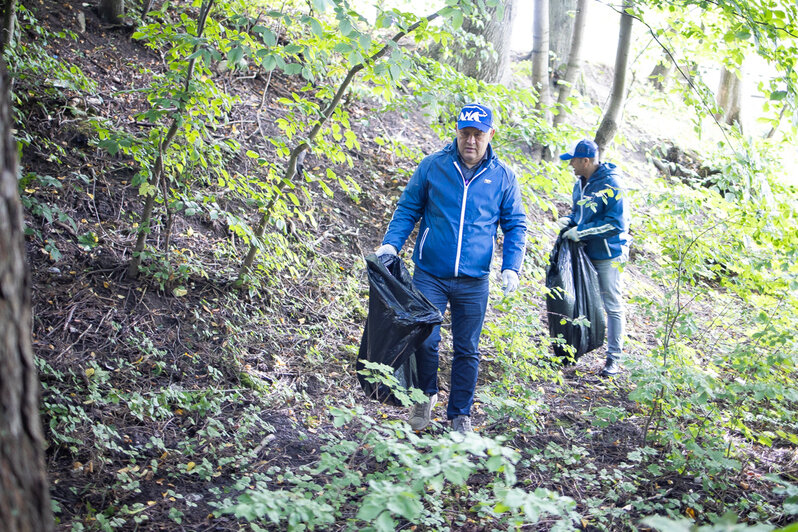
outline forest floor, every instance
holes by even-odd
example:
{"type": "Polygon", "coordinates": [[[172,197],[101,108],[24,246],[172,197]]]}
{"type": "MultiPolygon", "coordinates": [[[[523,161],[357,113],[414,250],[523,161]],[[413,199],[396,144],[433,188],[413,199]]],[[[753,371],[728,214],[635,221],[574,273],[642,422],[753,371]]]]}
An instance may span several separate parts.
{"type": "MultiPolygon", "coordinates": [[[[78,40],[54,39],[48,45],[53,54],[78,68],[98,85],[95,96],[63,99],[42,88],[41,99],[17,110],[26,134],[52,141],[53,146],[35,141],[24,150],[23,175],[52,176],[54,185],[26,184],[37,205],[56,204],[61,214],[51,222],[36,206],[27,208],[27,224],[39,234],[28,237],[27,250],[33,281],[34,347],[41,371],[48,472],[61,529],[186,530],[239,530],[243,521],[218,513],[212,502],[247,485],[251,475],[279,466],[284,472],[318,462],[328,432],[348,430],[331,424],[329,406],[360,404],[372,418],[404,418],[403,409],[366,401],[360,394],[353,366],[364,323],[367,293],[362,257],[378,247],[406,175],[415,163],[364,139],[359,150],[351,150],[354,168],[340,168],[362,187],[357,197],[337,192],[332,199],[312,188],[318,203],[314,208],[316,223],[296,221],[285,238],[289,245],[310,238],[316,254],[300,269],[283,269],[259,292],[247,294],[234,289],[235,266],[215,257],[232,236],[223,220],[175,215],[168,236],[192,268],[179,295],[168,278],[163,286],[150,274],[131,280],[126,275],[141,198],[131,184],[136,170],[131,159],[94,148],[80,118],[103,116],[135,133],[150,127],[133,117],[148,106],[136,89],[148,86],[148,72],[163,69],[162,57],[131,39],[131,28],[103,26],[90,4],[22,0],[49,31],[74,30],[78,40]],[[79,238],[89,229],[98,237],[97,245],[86,249],[79,238]],[[246,470],[240,470],[242,448],[247,450],[246,470]],[[341,284],[329,282],[335,269],[341,284]]],[[[614,380],[597,377],[605,356],[602,348],[563,370],[561,383],[533,383],[545,398],[534,427],[522,426],[523,420],[505,419],[502,426],[487,423],[483,403],[475,404],[474,423],[481,435],[514,434],[506,444],[517,449],[563,449],[563,464],[572,459],[613,476],[618,469],[629,467],[628,455],[645,445],[643,425],[627,420],[597,424],[589,414],[599,406],[638,411],[627,395],[636,387],[627,370],[614,380]]],[[[263,135],[279,135],[275,122],[284,112],[276,100],[303,85],[300,81],[274,74],[262,101],[266,80],[261,74],[244,80],[227,73],[219,76],[240,99],[223,134],[251,147],[263,135]]],[[[417,115],[384,114],[357,100],[348,107],[357,128],[381,128],[415,150],[430,154],[442,144],[417,115]]],[[[601,486],[526,464],[516,470],[519,481],[531,486],[550,486],[576,499],[582,511],[587,500],[607,497],[601,486]]],[[[797,457],[789,450],[770,449],[764,460],[753,460],[717,500],[733,501],[743,493],[761,489],[764,501],[778,499],[755,480],[768,473],[763,463],[795,468],[797,457]]],[[[621,148],[631,188],[641,188],[652,171],[644,154],[660,139],[636,137],[621,148]]],[[[656,327],[630,304],[628,358],[645,359],[656,344],[656,327]]],[[[605,519],[579,525],[582,529],[617,529],[631,510],[622,496],[590,503],[607,509],[605,519]]],[[[674,475],[663,479],[669,498],[679,499],[701,489],[700,479],[674,475]]],[[[441,405],[446,403],[447,345],[443,344],[442,393],[430,435],[448,431],[441,405]]],[[[499,378],[493,345],[484,345],[480,388],[499,378]]],[[[657,287],[638,270],[634,258],[626,269],[630,295],[657,287]]],[[[552,234],[550,213],[532,210],[529,222],[536,234],[552,234]]],[[[661,485],[638,486],[637,499],[661,498],[661,485]]],[[[150,237],[155,247],[167,238],[167,228],[160,224],[150,237]]],[[[491,306],[486,322],[511,311],[491,306]]],[[[453,528],[478,531],[480,525],[451,522],[453,528]]],[[[250,162],[237,156],[232,164],[245,173],[250,162]]],[[[469,483],[476,492],[483,480],[477,474],[469,483]]],[[[305,167],[325,164],[311,154],[305,167]]],[[[535,310],[543,317],[543,299],[535,310]]],[[[752,456],[766,451],[752,446],[752,456]]]]}

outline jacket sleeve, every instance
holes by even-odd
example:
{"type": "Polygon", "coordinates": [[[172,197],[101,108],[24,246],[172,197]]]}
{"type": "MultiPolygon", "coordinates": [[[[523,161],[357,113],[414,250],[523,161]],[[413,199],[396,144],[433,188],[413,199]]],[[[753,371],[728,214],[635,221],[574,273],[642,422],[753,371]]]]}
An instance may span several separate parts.
{"type": "Polygon", "coordinates": [[[607,238],[622,233],[625,229],[625,222],[623,190],[619,187],[617,182],[612,180],[607,187],[592,198],[582,207],[586,209],[595,209],[595,214],[585,223],[579,224],[577,228],[577,234],[580,240],[588,240],[600,238],[607,238]]]}
{"type": "Polygon", "coordinates": [[[392,245],[399,251],[421,217],[427,200],[426,169],[427,165],[422,161],[405,188],[400,198],[382,243],[392,245]]]}
{"type": "Polygon", "coordinates": [[[503,258],[501,270],[512,270],[520,274],[525,254],[526,232],[526,214],[518,180],[511,170],[506,169],[509,185],[503,195],[500,210],[500,226],[504,235],[503,250],[503,258]]]}

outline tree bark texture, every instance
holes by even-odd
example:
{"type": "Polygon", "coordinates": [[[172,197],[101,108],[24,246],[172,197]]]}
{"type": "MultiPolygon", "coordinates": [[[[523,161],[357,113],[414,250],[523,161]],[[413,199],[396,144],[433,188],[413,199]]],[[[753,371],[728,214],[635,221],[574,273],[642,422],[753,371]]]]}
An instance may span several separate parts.
{"type": "Polygon", "coordinates": [[[716,101],[717,105],[721,111],[715,119],[727,125],[740,124],[741,102],[741,86],[742,82],[740,78],[737,74],[723,67],[722,69],[716,101]]]}
{"type": "Polygon", "coordinates": [[[626,80],[627,68],[631,39],[633,17],[628,13],[632,6],[632,0],[624,0],[621,18],[612,89],[609,104],[596,133],[595,141],[602,153],[607,144],[613,139],[619,124],[626,88],[626,80]]]}
{"type": "Polygon", "coordinates": [[[6,47],[10,45],[14,33],[15,17],[15,0],[3,0],[0,4],[0,9],[2,9],[2,13],[0,13],[0,19],[2,26],[0,29],[0,55],[2,54],[6,47]]]}
{"type": "Polygon", "coordinates": [[[499,7],[489,7],[477,16],[477,20],[467,19],[463,22],[462,30],[472,35],[474,39],[466,43],[450,43],[445,49],[438,46],[431,48],[430,55],[452,66],[461,73],[478,80],[490,83],[504,83],[510,79],[510,44],[512,33],[512,20],[518,0],[504,0],[504,14],[502,18],[496,17],[499,7]]]}
{"type": "Polygon", "coordinates": [[[549,49],[551,53],[551,60],[550,64],[556,78],[558,71],[561,76],[567,65],[570,54],[574,32],[575,19],[574,13],[577,9],[577,0],[555,0],[549,2],[549,25],[550,29],[549,42],[549,49]]]}
{"type": "Polygon", "coordinates": [[[53,520],[44,463],[44,440],[39,417],[39,384],[33,357],[31,335],[32,323],[30,290],[31,280],[25,257],[23,216],[17,188],[17,146],[11,135],[11,120],[5,65],[0,65],[0,528],[7,532],[36,532],[53,530],[53,520]]]}
{"type": "Polygon", "coordinates": [[[114,24],[121,24],[124,15],[125,7],[124,0],[100,0],[99,7],[99,11],[100,17],[103,21],[114,24]]]}
{"type": "Polygon", "coordinates": [[[549,74],[548,70],[549,64],[549,0],[535,0],[534,9],[533,34],[532,67],[532,82],[539,95],[538,109],[546,109],[549,104],[549,74]]]}
{"type": "Polygon", "coordinates": [[[572,37],[568,57],[568,61],[564,77],[558,85],[559,89],[558,100],[558,112],[554,117],[552,123],[555,127],[563,122],[566,114],[565,112],[567,101],[577,77],[581,69],[582,59],[582,43],[587,15],[587,10],[588,0],[578,0],[573,26],[572,37]]]}

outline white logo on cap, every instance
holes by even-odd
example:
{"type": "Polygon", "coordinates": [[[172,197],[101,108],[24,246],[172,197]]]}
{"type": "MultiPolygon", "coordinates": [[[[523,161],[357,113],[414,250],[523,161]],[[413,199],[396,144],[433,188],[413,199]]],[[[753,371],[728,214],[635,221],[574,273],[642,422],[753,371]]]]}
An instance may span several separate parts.
{"type": "Polygon", "coordinates": [[[478,108],[476,110],[470,111],[462,110],[460,116],[458,117],[458,121],[463,121],[476,122],[481,123],[480,117],[487,117],[488,115],[487,113],[478,108]]]}

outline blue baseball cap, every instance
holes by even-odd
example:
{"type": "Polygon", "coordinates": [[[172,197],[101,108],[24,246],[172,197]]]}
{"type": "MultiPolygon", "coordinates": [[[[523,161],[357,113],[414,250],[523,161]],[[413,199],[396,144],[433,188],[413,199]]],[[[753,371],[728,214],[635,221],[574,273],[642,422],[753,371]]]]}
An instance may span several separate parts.
{"type": "Polygon", "coordinates": [[[575,158],[588,158],[592,159],[598,156],[598,147],[596,143],[588,139],[583,139],[574,144],[569,150],[569,151],[560,155],[560,160],[569,160],[575,158]]]}
{"type": "Polygon", "coordinates": [[[493,113],[489,108],[483,105],[475,103],[470,103],[463,107],[458,116],[457,121],[457,129],[473,127],[485,132],[490,131],[493,127],[493,113]]]}

